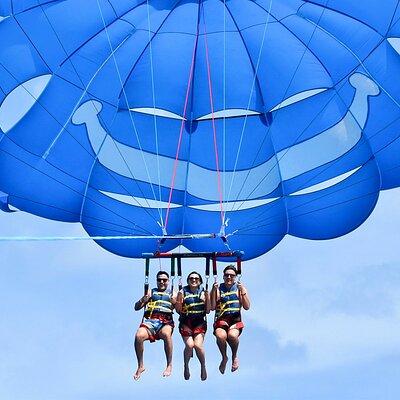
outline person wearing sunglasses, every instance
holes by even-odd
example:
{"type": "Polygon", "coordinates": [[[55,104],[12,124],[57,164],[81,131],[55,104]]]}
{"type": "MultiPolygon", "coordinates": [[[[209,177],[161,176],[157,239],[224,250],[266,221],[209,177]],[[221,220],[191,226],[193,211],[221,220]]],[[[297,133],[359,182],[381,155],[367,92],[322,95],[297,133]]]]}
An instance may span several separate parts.
{"type": "Polygon", "coordinates": [[[210,296],[211,305],[211,309],[215,311],[214,334],[216,338],[217,345],[220,351],[222,358],[219,368],[220,372],[224,374],[228,360],[227,353],[227,346],[228,344],[232,352],[232,362],[231,371],[234,372],[239,368],[239,360],[237,355],[239,343],[239,337],[243,329],[244,325],[241,318],[241,308],[248,310],[250,307],[250,301],[248,293],[245,287],[240,282],[236,282],[237,271],[234,265],[228,265],[223,271],[223,276],[224,282],[218,285],[217,281],[213,286],[210,296]]]}
{"type": "Polygon", "coordinates": [[[205,354],[203,344],[207,327],[206,320],[206,315],[210,310],[210,300],[208,292],[202,289],[202,276],[198,273],[194,271],[188,275],[187,282],[188,285],[183,287],[178,293],[175,308],[180,315],[179,322],[179,330],[185,345],[184,354],[184,379],[188,380],[190,377],[189,362],[194,349],[199,360],[201,368],[201,380],[207,380],[207,374],[205,360],[205,354]]]}
{"type": "Polygon", "coordinates": [[[157,287],[149,290],[147,294],[137,301],[134,306],[135,310],[139,310],[145,308],[143,319],[135,335],[135,350],[137,358],[138,366],[133,378],[137,381],[145,370],[143,361],[144,343],[147,340],[153,342],[159,339],[163,340],[167,364],[163,374],[164,378],[170,376],[172,372],[172,354],[173,350],[172,335],[174,326],[173,315],[173,311],[176,301],[176,297],[172,290],[168,290],[169,278],[169,274],[164,271],[159,271],[156,276],[157,282],[157,287]]]}

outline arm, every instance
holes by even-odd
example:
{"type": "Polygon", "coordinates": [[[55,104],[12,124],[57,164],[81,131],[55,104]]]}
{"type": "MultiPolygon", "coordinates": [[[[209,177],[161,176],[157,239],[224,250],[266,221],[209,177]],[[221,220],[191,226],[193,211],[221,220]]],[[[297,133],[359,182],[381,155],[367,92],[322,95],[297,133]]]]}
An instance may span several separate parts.
{"type": "Polygon", "coordinates": [[[210,299],[210,295],[208,291],[209,290],[204,290],[201,296],[201,299],[204,301],[205,305],[205,313],[208,315],[211,309],[210,299]]]}
{"type": "Polygon", "coordinates": [[[213,312],[216,308],[216,306],[219,300],[219,295],[218,284],[216,281],[213,285],[210,295],[210,308],[213,312]]]}
{"type": "Polygon", "coordinates": [[[175,308],[178,314],[180,314],[182,310],[183,300],[183,294],[182,290],[180,290],[177,295],[175,304],[175,308]]]}
{"type": "Polygon", "coordinates": [[[134,308],[137,311],[143,308],[148,302],[151,296],[151,291],[149,290],[147,294],[142,297],[135,303],[134,308]]]}
{"type": "Polygon", "coordinates": [[[250,299],[246,288],[239,282],[238,281],[239,300],[242,306],[245,310],[249,310],[250,308],[250,299]]]}
{"type": "Polygon", "coordinates": [[[177,296],[176,292],[172,292],[170,297],[172,305],[173,305],[175,309],[177,301],[177,296]]]}

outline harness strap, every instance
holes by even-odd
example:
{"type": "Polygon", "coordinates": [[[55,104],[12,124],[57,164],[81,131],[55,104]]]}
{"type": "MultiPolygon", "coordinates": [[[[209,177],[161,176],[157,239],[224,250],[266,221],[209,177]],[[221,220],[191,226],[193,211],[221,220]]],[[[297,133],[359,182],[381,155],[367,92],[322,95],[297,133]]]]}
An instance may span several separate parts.
{"type": "Polygon", "coordinates": [[[208,291],[209,283],[208,284],[210,272],[210,257],[206,257],[206,261],[205,274],[206,282],[205,286],[205,290],[208,291]]]}
{"type": "Polygon", "coordinates": [[[239,312],[240,310],[240,308],[236,307],[228,307],[228,308],[221,310],[221,311],[218,315],[218,317],[220,317],[226,313],[229,312],[239,312]]]}
{"type": "Polygon", "coordinates": [[[239,303],[239,300],[231,300],[227,301],[220,305],[222,306],[219,308],[223,309],[228,305],[234,303],[239,303]]]}
{"type": "Polygon", "coordinates": [[[161,312],[171,314],[171,310],[169,308],[161,306],[151,306],[153,307],[148,307],[147,311],[150,312],[151,315],[153,315],[154,310],[157,310],[157,312],[161,312]]]}
{"type": "Polygon", "coordinates": [[[238,282],[240,282],[242,274],[242,260],[240,256],[238,256],[237,259],[237,272],[238,282]]]}
{"type": "Polygon", "coordinates": [[[244,328],[244,323],[241,321],[238,322],[232,325],[229,325],[228,322],[227,322],[223,320],[216,320],[214,324],[214,329],[221,328],[227,331],[231,329],[240,329],[244,328]]]}
{"type": "Polygon", "coordinates": [[[237,294],[237,290],[233,291],[227,292],[221,292],[220,298],[221,297],[225,297],[233,294],[237,294]]]}
{"type": "Polygon", "coordinates": [[[189,295],[185,295],[184,298],[184,299],[188,298],[192,298],[199,297],[199,294],[187,294],[189,295]]]}
{"type": "Polygon", "coordinates": [[[175,272],[175,259],[173,256],[170,261],[170,265],[171,281],[171,285],[172,291],[174,290],[175,272]]]}
{"type": "Polygon", "coordinates": [[[213,270],[214,282],[216,283],[218,279],[217,274],[218,274],[217,269],[217,260],[216,255],[217,254],[213,253],[212,258],[213,270]]]}
{"type": "Polygon", "coordinates": [[[203,305],[205,303],[203,302],[195,302],[197,303],[185,304],[186,309],[187,308],[191,308],[195,307],[199,305],[203,305]]]}
{"type": "Polygon", "coordinates": [[[198,310],[187,310],[185,312],[181,312],[185,315],[190,314],[205,314],[204,311],[198,310]]]}
{"type": "Polygon", "coordinates": [[[147,258],[145,260],[145,272],[144,289],[144,295],[146,295],[149,289],[149,274],[150,260],[151,259],[147,258]]]}
{"type": "Polygon", "coordinates": [[[152,301],[151,304],[153,304],[157,305],[161,303],[167,304],[171,304],[170,302],[165,300],[160,299],[158,300],[152,301]]]}
{"type": "Polygon", "coordinates": [[[177,261],[178,266],[177,264],[178,270],[177,268],[178,276],[178,289],[181,290],[182,290],[182,260],[179,256],[178,258],[177,261]]]}
{"type": "Polygon", "coordinates": [[[172,316],[172,310],[169,308],[165,307],[161,305],[153,304],[148,304],[144,314],[149,316],[149,318],[151,318],[158,313],[171,314],[172,316]],[[156,310],[158,311],[153,311],[156,310]]]}
{"type": "Polygon", "coordinates": [[[172,315],[168,313],[158,312],[153,312],[151,316],[145,318],[153,319],[157,319],[164,323],[169,322],[173,320],[172,315]]]}

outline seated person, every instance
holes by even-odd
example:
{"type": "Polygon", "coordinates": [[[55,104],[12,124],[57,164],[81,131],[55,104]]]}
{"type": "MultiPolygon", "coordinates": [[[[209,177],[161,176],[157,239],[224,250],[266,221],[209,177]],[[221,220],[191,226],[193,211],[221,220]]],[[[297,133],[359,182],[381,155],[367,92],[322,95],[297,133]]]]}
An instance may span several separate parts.
{"type": "Polygon", "coordinates": [[[180,315],[179,322],[179,330],[182,336],[185,346],[184,353],[184,377],[187,381],[190,377],[189,363],[194,348],[201,366],[201,380],[207,380],[207,373],[205,363],[205,356],[203,344],[207,326],[206,319],[206,315],[210,310],[210,301],[208,292],[201,288],[202,278],[200,274],[194,271],[189,274],[187,280],[188,285],[184,287],[178,292],[175,308],[180,315]]]}
{"type": "Polygon", "coordinates": [[[228,265],[223,272],[224,282],[219,285],[215,283],[211,291],[210,298],[212,311],[216,309],[214,327],[214,333],[222,358],[219,369],[222,374],[224,373],[228,359],[227,354],[227,343],[232,350],[232,364],[231,371],[234,372],[239,368],[239,361],[237,354],[239,343],[239,337],[244,326],[241,317],[241,310],[242,306],[247,311],[250,307],[250,301],[245,287],[240,282],[236,282],[237,269],[232,265],[228,265]]]}
{"type": "Polygon", "coordinates": [[[145,370],[143,361],[144,341],[148,340],[151,342],[160,339],[164,341],[164,349],[166,357],[167,366],[163,373],[164,377],[170,376],[172,371],[172,355],[173,349],[172,334],[174,326],[173,317],[173,310],[176,300],[172,291],[168,290],[169,278],[169,274],[164,271],[159,271],[156,276],[157,282],[157,288],[152,289],[145,295],[135,303],[134,310],[139,310],[145,307],[144,316],[142,322],[135,335],[135,350],[137,358],[138,366],[133,378],[137,381],[145,370]]]}

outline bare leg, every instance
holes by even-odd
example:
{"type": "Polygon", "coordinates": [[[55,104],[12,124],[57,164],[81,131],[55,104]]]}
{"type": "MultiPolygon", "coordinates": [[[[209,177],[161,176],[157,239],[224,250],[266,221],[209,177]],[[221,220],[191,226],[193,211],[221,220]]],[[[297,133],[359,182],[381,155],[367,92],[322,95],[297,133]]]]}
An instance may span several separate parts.
{"type": "Polygon", "coordinates": [[[138,367],[133,377],[135,379],[133,380],[138,380],[143,372],[145,371],[145,369],[143,361],[144,345],[144,341],[149,339],[149,334],[146,328],[140,326],[135,336],[135,343],[134,343],[137,360],[138,367]]]}
{"type": "Polygon", "coordinates": [[[189,336],[190,337],[182,337],[185,344],[185,348],[183,353],[184,357],[184,379],[186,380],[190,379],[190,375],[189,364],[190,358],[192,357],[194,344],[193,339],[193,338],[189,336]]]}
{"type": "Polygon", "coordinates": [[[204,334],[200,333],[195,336],[194,341],[194,347],[201,366],[201,380],[204,380],[203,381],[207,379],[207,374],[205,362],[205,353],[203,345],[204,341],[204,334]]]}
{"type": "Polygon", "coordinates": [[[226,344],[227,338],[227,334],[225,330],[221,328],[217,328],[215,332],[217,344],[222,357],[221,364],[220,362],[219,369],[222,375],[223,374],[224,374],[226,366],[228,359],[226,352],[227,348],[227,342],[226,344]]]}
{"type": "Polygon", "coordinates": [[[237,356],[237,354],[239,343],[239,334],[240,334],[238,329],[230,329],[228,332],[228,336],[227,340],[230,347],[232,351],[232,364],[231,371],[234,372],[239,368],[239,360],[237,356]]]}
{"type": "Polygon", "coordinates": [[[158,335],[164,342],[164,349],[166,357],[166,361],[167,365],[166,368],[163,373],[163,377],[167,377],[171,375],[172,371],[172,354],[173,350],[172,333],[172,327],[169,325],[167,325],[162,328],[158,334],[158,335]]]}

